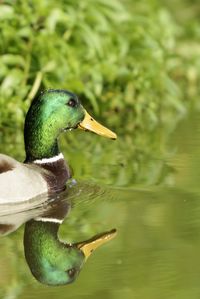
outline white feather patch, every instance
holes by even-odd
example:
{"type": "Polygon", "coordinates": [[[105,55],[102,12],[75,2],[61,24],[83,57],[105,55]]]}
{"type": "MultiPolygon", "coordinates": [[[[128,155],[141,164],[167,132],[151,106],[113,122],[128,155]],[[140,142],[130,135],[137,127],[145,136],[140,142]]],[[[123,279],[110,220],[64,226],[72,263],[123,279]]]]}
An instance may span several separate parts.
{"type": "Polygon", "coordinates": [[[33,219],[37,221],[48,222],[59,223],[60,224],[64,221],[59,219],[54,218],[40,217],[36,217],[38,218],[33,219]]]}
{"type": "Polygon", "coordinates": [[[41,159],[36,159],[38,160],[33,161],[33,163],[38,164],[46,164],[55,162],[61,159],[64,159],[64,157],[62,153],[59,154],[59,155],[49,158],[44,158],[40,160],[41,159]]]}

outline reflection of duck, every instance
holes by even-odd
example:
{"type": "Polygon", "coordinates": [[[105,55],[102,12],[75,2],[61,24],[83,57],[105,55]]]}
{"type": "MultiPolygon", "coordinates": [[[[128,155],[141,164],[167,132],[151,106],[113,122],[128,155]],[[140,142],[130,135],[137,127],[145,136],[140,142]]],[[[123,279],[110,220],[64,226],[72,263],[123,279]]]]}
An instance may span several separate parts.
{"type": "MultiPolygon", "coordinates": [[[[69,194],[69,188],[64,191],[53,195],[50,200],[46,197],[38,197],[26,202],[22,203],[19,202],[14,204],[1,205],[0,218],[0,234],[8,234],[12,232],[25,222],[24,241],[24,250],[26,259],[32,273],[40,282],[51,285],[67,284],[75,280],[85,261],[92,251],[115,236],[115,230],[97,235],[89,240],[73,244],[65,244],[59,241],[57,235],[59,227],[68,214],[71,208],[71,202],[69,194]]],[[[80,193],[76,190],[77,195],[80,193]]],[[[79,188],[75,185],[75,189],[79,188]]]]}
{"type": "Polygon", "coordinates": [[[22,201],[24,201],[43,193],[59,191],[63,190],[67,179],[70,177],[70,172],[62,154],[60,152],[58,147],[57,138],[62,131],[73,129],[78,127],[84,130],[88,130],[112,139],[116,139],[116,134],[96,122],[86,111],[81,104],[76,95],[64,90],[47,90],[39,95],[32,103],[26,117],[24,133],[26,156],[25,165],[5,155],[0,155],[0,203],[22,201]]]}
{"type": "Polygon", "coordinates": [[[69,188],[58,194],[58,192],[50,197],[49,198],[48,194],[38,196],[28,201],[4,204],[1,204],[0,217],[0,235],[7,235],[16,230],[23,224],[32,219],[38,219],[41,217],[45,217],[46,219],[50,218],[54,218],[54,215],[58,219],[63,220],[71,209],[71,201],[68,196],[69,188]]]}
{"type": "Polygon", "coordinates": [[[32,273],[36,279],[45,284],[52,285],[64,285],[73,282],[77,277],[85,261],[96,248],[113,238],[116,234],[116,230],[100,234],[86,241],[73,244],[68,244],[61,242],[58,238],[57,234],[60,222],[60,219],[41,218],[39,221],[32,220],[26,223],[24,235],[24,243],[25,257],[32,273]]]}

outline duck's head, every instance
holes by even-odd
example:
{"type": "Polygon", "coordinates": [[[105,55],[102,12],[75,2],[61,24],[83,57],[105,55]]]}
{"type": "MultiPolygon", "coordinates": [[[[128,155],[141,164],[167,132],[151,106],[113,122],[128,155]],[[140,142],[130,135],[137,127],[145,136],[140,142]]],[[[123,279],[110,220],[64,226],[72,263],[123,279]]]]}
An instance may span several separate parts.
{"type": "Polygon", "coordinates": [[[59,241],[57,237],[57,232],[58,228],[55,223],[45,223],[38,221],[32,221],[26,224],[24,240],[25,257],[32,273],[37,280],[44,284],[55,286],[58,285],[63,285],[71,283],[76,279],[85,262],[94,250],[111,239],[116,235],[116,230],[114,230],[97,235],[89,240],[73,244],[66,244],[59,241]]]}
{"type": "Polygon", "coordinates": [[[97,122],[87,112],[84,108],[76,95],[66,90],[48,90],[41,93],[32,103],[26,117],[25,126],[25,146],[27,155],[33,158],[41,158],[37,156],[42,156],[43,159],[58,153],[57,152],[55,141],[61,132],[72,129],[78,128],[96,133],[105,137],[112,139],[116,139],[117,135],[97,122]]]}

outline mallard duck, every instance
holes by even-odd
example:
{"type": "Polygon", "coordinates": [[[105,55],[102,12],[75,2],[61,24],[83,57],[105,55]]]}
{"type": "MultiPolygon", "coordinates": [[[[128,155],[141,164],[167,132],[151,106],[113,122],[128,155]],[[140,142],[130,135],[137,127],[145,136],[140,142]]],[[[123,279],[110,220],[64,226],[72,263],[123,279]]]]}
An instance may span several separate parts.
{"type": "Polygon", "coordinates": [[[73,282],[77,277],[86,260],[95,249],[113,238],[116,234],[116,230],[114,229],[108,232],[105,232],[95,236],[89,240],[72,244],[67,244],[60,241],[57,236],[59,227],[62,221],[55,218],[51,219],[39,218],[36,220],[31,220],[25,224],[24,239],[24,246],[25,258],[34,277],[41,283],[54,286],[67,284],[73,282]]]}
{"type": "Polygon", "coordinates": [[[6,155],[0,154],[0,203],[7,203],[19,201],[25,201],[44,193],[52,193],[62,191],[65,187],[66,182],[71,176],[69,168],[58,146],[58,137],[62,132],[77,128],[92,132],[112,139],[116,139],[117,135],[100,124],[93,119],[82,106],[78,98],[75,94],[65,90],[52,90],[45,90],[37,97],[33,101],[26,116],[24,131],[24,137],[26,156],[24,163],[21,163],[6,155]]]}

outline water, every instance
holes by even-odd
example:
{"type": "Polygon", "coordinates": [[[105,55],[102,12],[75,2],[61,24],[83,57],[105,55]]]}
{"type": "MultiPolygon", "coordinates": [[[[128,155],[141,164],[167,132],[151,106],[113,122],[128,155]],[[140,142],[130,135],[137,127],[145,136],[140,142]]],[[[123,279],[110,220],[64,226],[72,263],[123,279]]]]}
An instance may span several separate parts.
{"type": "MultiPolygon", "coordinates": [[[[63,196],[61,202],[68,204],[68,215],[59,230],[60,238],[69,242],[81,241],[101,232],[116,228],[118,233],[115,238],[95,251],[85,264],[76,282],[70,285],[59,287],[51,287],[43,285],[36,281],[31,274],[24,257],[23,242],[23,225],[16,231],[6,236],[0,238],[1,255],[0,260],[0,298],[7,299],[44,298],[104,298],[147,299],[174,298],[179,299],[200,298],[200,190],[199,186],[200,176],[200,116],[193,115],[181,123],[173,135],[169,144],[169,154],[163,163],[171,170],[164,185],[146,185],[123,187],[118,186],[113,187],[81,180],[71,187],[67,196],[63,196]]],[[[50,211],[52,206],[36,200],[30,208],[19,207],[15,208],[16,219],[23,221],[50,211]]],[[[5,206],[1,211],[1,218],[8,217],[9,211],[5,206]]]]}

